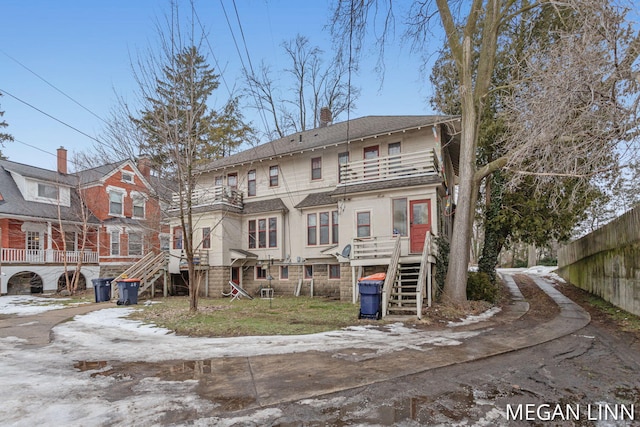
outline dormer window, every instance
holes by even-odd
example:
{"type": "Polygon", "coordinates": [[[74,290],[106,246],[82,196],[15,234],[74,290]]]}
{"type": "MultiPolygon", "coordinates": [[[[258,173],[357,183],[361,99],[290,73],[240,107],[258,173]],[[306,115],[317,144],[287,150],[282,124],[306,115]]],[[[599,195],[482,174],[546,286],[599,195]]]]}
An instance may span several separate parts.
{"type": "Polygon", "coordinates": [[[38,197],[46,198],[48,199],[57,200],[59,196],[58,187],[51,185],[42,183],[38,183],[38,197]]]}
{"type": "Polygon", "coordinates": [[[133,184],[134,182],[134,174],[129,172],[123,171],[122,172],[122,182],[133,184]]]}

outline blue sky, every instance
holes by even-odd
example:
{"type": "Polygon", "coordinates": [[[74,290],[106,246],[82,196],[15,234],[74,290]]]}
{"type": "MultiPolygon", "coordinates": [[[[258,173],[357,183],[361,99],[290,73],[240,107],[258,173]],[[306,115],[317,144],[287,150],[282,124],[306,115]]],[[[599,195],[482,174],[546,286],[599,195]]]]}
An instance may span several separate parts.
{"type": "MultiPolygon", "coordinates": [[[[0,108],[9,127],[4,130],[15,136],[16,142],[7,144],[1,150],[11,160],[51,169],[55,168],[55,150],[62,145],[72,153],[90,150],[94,141],[83,133],[99,138],[109,113],[116,105],[116,94],[132,100],[135,87],[129,57],[142,53],[155,44],[157,39],[156,23],[169,13],[169,0],[3,0],[0,18],[0,92],[6,92],[0,99],[0,108]],[[70,129],[66,124],[82,132],[70,129]]],[[[236,5],[254,68],[263,60],[276,71],[288,65],[282,51],[281,43],[300,34],[309,38],[311,43],[331,54],[331,38],[326,26],[329,21],[331,0],[304,1],[296,0],[236,0],[236,5]]],[[[420,74],[420,59],[406,47],[400,47],[401,35],[396,35],[396,45],[387,49],[384,85],[380,88],[380,75],[373,71],[377,53],[373,47],[366,50],[360,73],[353,77],[353,83],[362,90],[352,117],[370,115],[431,114],[432,110],[428,104],[429,81],[420,74]]],[[[240,88],[242,67],[221,3],[226,9],[231,21],[231,28],[240,44],[241,38],[232,0],[195,0],[198,16],[209,33],[208,37],[226,83],[217,90],[221,103],[229,96],[226,86],[240,88]]],[[[244,109],[246,118],[261,126],[258,116],[253,110],[244,109]]],[[[181,13],[189,13],[190,1],[180,0],[181,13]]],[[[211,64],[216,65],[210,52],[205,51],[211,64]]]]}

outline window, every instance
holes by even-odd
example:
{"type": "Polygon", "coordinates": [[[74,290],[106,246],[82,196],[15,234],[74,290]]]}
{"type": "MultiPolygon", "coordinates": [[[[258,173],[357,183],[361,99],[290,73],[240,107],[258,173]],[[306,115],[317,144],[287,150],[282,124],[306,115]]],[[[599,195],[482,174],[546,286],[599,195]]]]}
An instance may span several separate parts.
{"type": "Polygon", "coordinates": [[[279,185],[279,168],[276,164],[275,166],[270,166],[269,171],[269,183],[270,187],[275,187],[279,185]]]}
{"type": "Polygon", "coordinates": [[[323,212],[319,214],[320,222],[319,237],[319,244],[323,245],[325,244],[329,244],[330,232],[329,225],[329,212],[323,212]]]}
{"type": "Polygon", "coordinates": [[[211,247],[211,238],[210,240],[211,231],[210,227],[203,227],[202,232],[203,236],[202,237],[202,248],[205,249],[210,249],[211,247]]]}
{"type": "Polygon", "coordinates": [[[133,174],[128,172],[122,171],[122,173],[121,178],[122,182],[130,183],[134,183],[134,176],[133,174]]]}
{"type": "Polygon", "coordinates": [[[236,190],[238,182],[237,177],[237,173],[232,173],[227,175],[227,185],[232,188],[236,190]]]}
{"type": "Polygon", "coordinates": [[[280,279],[283,280],[287,280],[289,277],[289,267],[287,266],[281,266],[280,269],[280,279]]]}
{"type": "Polygon", "coordinates": [[[304,268],[304,275],[305,279],[309,279],[313,278],[313,265],[305,265],[304,268]]]}
{"type": "Polygon", "coordinates": [[[339,169],[338,174],[339,178],[339,182],[343,182],[343,181],[345,177],[344,175],[346,171],[346,166],[349,160],[349,154],[348,152],[338,153],[338,163],[339,169]]]}
{"type": "Polygon", "coordinates": [[[131,256],[139,256],[143,254],[143,249],[142,234],[138,233],[128,233],[128,254],[131,256]]]}
{"type": "Polygon", "coordinates": [[[247,181],[248,179],[248,185],[247,192],[248,196],[255,196],[256,194],[256,171],[252,170],[248,172],[247,181]]]}
{"type": "Polygon", "coordinates": [[[317,245],[317,217],[315,213],[313,214],[308,214],[307,225],[307,245],[317,245]]]}
{"type": "Polygon", "coordinates": [[[38,183],[38,196],[40,197],[57,200],[59,196],[59,192],[58,187],[55,186],[42,183],[38,183]]]}
{"type": "Polygon", "coordinates": [[[393,235],[407,236],[407,199],[395,199],[392,201],[393,205],[393,235]]]}
{"type": "Polygon", "coordinates": [[[163,251],[169,251],[170,247],[170,236],[165,234],[164,234],[160,236],[160,250],[163,251]]]}
{"type": "Polygon", "coordinates": [[[262,266],[256,266],[255,269],[256,274],[255,275],[256,279],[266,279],[267,277],[267,270],[262,268],[262,266]]]}
{"type": "Polygon", "coordinates": [[[248,225],[248,230],[249,238],[248,247],[251,248],[256,248],[256,220],[249,220],[248,225]]]}
{"type": "Polygon", "coordinates": [[[357,212],[357,237],[371,237],[371,229],[370,212],[357,212]]]}
{"type": "Polygon", "coordinates": [[[339,227],[338,222],[338,211],[332,211],[330,212],[324,212],[308,214],[307,217],[307,245],[314,245],[318,244],[323,245],[327,245],[331,243],[338,244],[338,238],[339,227]]]}
{"type": "Polygon", "coordinates": [[[399,169],[401,165],[400,166],[401,161],[400,158],[401,150],[401,146],[400,142],[397,142],[388,144],[389,166],[389,170],[393,171],[399,169]]]}
{"type": "Polygon", "coordinates": [[[183,247],[183,231],[181,227],[176,227],[174,228],[173,237],[173,249],[182,249],[183,247]]]}
{"type": "Polygon", "coordinates": [[[112,231],[110,234],[110,241],[111,255],[114,256],[120,255],[120,232],[118,231],[112,231]]]}
{"type": "Polygon", "coordinates": [[[29,250],[39,250],[41,249],[41,245],[40,232],[34,231],[27,231],[26,234],[26,249],[29,250]]]}
{"type": "Polygon", "coordinates": [[[250,249],[259,248],[273,248],[277,247],[277,217],[273,217],[269,218],[265,218],[256,220],[248,220],[248,246],[250,249]]]}
{"type": "Polygon", "coordinates": [[[340,274],[340,265],[338,264],[333,264],[329,265],[329,279],[340,279],[341,275],[340,274]]]}
{"type": "Polygon", "coordinates": [[[145,216],[145,198],[141,196],[134,196],[133,199],[133,217],[136,218],[144,218],[145,216]]]}
{"type": "Polygon", "coordinates": [[[77,233],[73,231],[66,231],[64,232],[65,244],[65,250],[68,251],[76,251],[77,249],[77,233]]]}
{"type": "Polygon", "coordinates": [[[266,230],[266,219],[259,219],[258,222],[258,247],[261,248],[266,248],[266,241],[267,237],[266,230]]]}
{"type": "Polygon", "coordinates": [[[273,217],[269,219],[269,237],[268,235],[269,243],[269,247],[277,247],[277,218],[273,217]]]}
{"type": "Polygon", "coordinates": [[[322,165],[322,159],[321,157],[311,158],[311,176],[312,180],[317,180],[322,178],[322,171],[321,173],[322,165]]]}
{"type": "Polygon", "coordinates": [[[223,186],[223,176],[215,176],[214,181],[214,186],[223,186]]]}
{"type": "Polygon", "coordinates": [[[114,215],[123,216],[123,200],[124,194],[119,192],[109,192],[109,214],[114,215]]]}
{"type": "Polygon", "coordinates": [[[379,162],[378,158],[379,156],[379,148],[378,145],[364,148],[363,156],[364,158],[364,178],[372,178],[378,176],[379,168],[379,162]]]}

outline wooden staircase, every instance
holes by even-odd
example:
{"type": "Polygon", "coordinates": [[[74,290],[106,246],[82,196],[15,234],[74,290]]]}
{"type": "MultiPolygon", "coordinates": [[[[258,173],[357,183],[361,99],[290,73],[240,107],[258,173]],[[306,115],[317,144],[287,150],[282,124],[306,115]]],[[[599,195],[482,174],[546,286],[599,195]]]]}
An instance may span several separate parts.
{"type": "Polygon", "coordinates": [[[139,279],[140,283],[139,294],[145,291],[151,287],[151,295],[155,296],[155,283],[159,278],[164,277],[163,286],[163,295],[168,296],[168,286],[166,272],[167,272],[168,256],[165,252],[156,254],[150,252],[118,276],[112,281],[112,295],[115,299],[118,294],[117,282],[122,279],[131,278],[139,279]]]}
{"type": "Polygon", "coordinates": [[[398,263],[396,278],[391,291],[387,309],[387,315],[417,315],[418,305],[418,296],[422,294],[418,288],[418,280],[420,273],[420,263],[410,263],[398,263]]]}
{"type": "Polygon", "coordinates": [[[431,306],[431,296],[432,266],[435,262],[434,252],[431,233],[427,233],[422,253],[418,261],[413,257],[405,257],[404,262],[400,255],[400,241],[397,241],[387,272],[382,294],[382,316],[392,315],[405,316],[415,316],[419,319],[421,318],[424,299],[427,298],[427,305],[431,306]]]}

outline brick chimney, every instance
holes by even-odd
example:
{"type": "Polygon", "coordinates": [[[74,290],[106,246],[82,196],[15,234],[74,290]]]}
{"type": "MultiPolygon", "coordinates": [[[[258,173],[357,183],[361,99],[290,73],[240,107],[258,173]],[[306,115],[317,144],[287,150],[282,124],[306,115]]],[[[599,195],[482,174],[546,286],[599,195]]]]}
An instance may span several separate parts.
{"type": "Polygon", "coordinates": [[[58,173],[65,174],[65,176],[68,172],[67,165],[67,150],[63,147],[62,146],[57,149],[57,169],[58,173]]]}
{"type": "Polygon", "coordinates": [[[322,107],[320,110],[320,127],[325,127],[332,122],[332,114],[330,108],[326,107],[322,107]]]}
{"type": "Polygon", "coordinates": [[[145,156],[141,156],[138,160],[138,164],[137,166],[142,175],[146,178],[150,178],[151,172],[151,160],[149,157],[145,156]]]}

